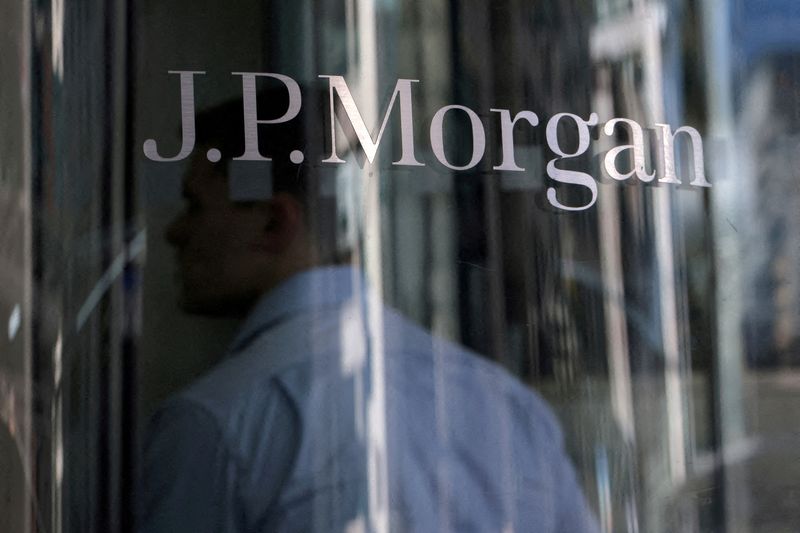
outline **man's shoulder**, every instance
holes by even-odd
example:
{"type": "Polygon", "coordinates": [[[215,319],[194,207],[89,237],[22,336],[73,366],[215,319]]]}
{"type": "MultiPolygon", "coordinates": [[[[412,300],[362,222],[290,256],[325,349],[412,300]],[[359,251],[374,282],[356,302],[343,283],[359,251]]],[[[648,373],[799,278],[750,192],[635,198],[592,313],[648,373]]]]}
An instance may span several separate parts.
{"type": "Polygon", "coordinates": [[[469,349],[430,332],[388,306],[380,305],[379,322],[371,322],[368,309],[356,300],[335,309],[295,316],[258,334],[239,352],[227,357],[178,395],[200,406],[219,419],[229,421],[253,409],[263,409],[276,401],[303,412],[310,397],[323,399],[341,389],[348,377],[365,370],[377,356],[385,357],[386,384],[419,406],[445,390],[454,403],[477,404],[510,412],[517,420],[528,419],[542,432],[560,434],[556,420],[545,400],[506,369],[469,349]],[[323,387],[323,393],[311,395],[310,391],[323,387]]]}
{"type": "Polygon", "coordinates": [[[281,354],[297,354],[301,348],[297,344],[287,343],[283,338],[270,335],[260,335],[250,346],[235,354],[227,354],[212,368],[186,387],[174,395],[168,403],[191,405],[203,410],[219,422],[223,430],[240,431],[236,424],[240,425],[248,420],[248,413],[267,410],[276,406],[286,410],[293,410],[292,402],[277,377],[281,369],[281,354]]]}
{"type": "Polygon", "coordinates": [[[477,403],[504,410],[519,420],[523,418],[529,419],[539,429],[560,438],[560,427],[549,405],[538,393],[501,365],[464,346],[434,334],[413,323],[398,313],[389,310],[389,320],[394,326],[387,339],[387,351],[390,355],[390,369],[397,375],[391,382],[408,389],[405,393],[419,399],[420,395],[433,394],[436,387],[441,389],[435,394],[448,395],[458,402],[477,403]]]}

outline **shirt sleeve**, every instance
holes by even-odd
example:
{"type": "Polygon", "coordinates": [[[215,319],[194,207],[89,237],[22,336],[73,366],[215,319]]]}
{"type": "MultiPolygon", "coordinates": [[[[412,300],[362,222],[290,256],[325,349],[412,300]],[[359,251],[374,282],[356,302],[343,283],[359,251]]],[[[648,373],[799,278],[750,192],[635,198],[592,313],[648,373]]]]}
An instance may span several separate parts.
{"type": "Polygon", "coordinates": [[[202,407],[187,400],[172,400],[159,410],[151,421],[146,438],[142,470],[139,527],[140,533],[220,533],[234,530],[231,520],[235,487],[235,466],[224,444],[221,432],[214,418],[202,407]]]}

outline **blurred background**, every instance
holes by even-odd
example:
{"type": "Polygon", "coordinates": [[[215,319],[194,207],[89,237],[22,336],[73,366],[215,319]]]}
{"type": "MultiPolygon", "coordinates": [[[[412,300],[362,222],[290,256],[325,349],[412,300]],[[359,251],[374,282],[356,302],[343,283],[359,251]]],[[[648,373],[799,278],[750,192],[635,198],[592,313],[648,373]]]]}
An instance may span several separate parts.
{"type": "MultiPolygon", "coordinates": [[[[416,152],[424,167],[391,166],[400,144],[399,116],[393,111],[374,166],[344,165],[329,191],[343,216],[338,239],[365,244],[365,266],[389,303],[434,332],[496,361],[546,397],[558,414],[585,492],[605,532],[791,532],[800,524],[800,48],[800,4],[792,0],[498,0],[264,0],[258,1],[46,0],[0,5],[0,376],[0,532],[79,532],[132,531],[138,451],[145,420],[162,400],[209,368],[225,349],[237,324],[186,316],[177,309],[172,253],[163,238],[164,227],[181,208],[180,181],[186,162],[156,163],[143,157],[143,140],[156,137],[161,154],[177,154],[180,144],[179,84],[171,70],[206,71],[195,79],[196,106],[202,110],[241,95],[241,79],[231,72],[276,72],[313,85],[321,74],[344,75],[368,127],[377,131],[398,78],[413,79],[416,152]],[[570,163],[599,179],[597,204],[581,212],[557,211],[548,204],[546,121],[559,112],[629,118],[647,128],[646,159],[651,170],[658,165],[654,124],[689,125],[702,133],[708,188],[691,187],[693,154],[686,142],[676,142],[679,186],[602,177],[604,152],[629,141],[624,129],[593,136],[590,151],[570,163]],[[467,106],[479,114],[487,135],[487,154],[475,169],[453,172],[435,162],[427,131],[434,112],[451,103],[467,106]],[[497,171],[501,135],[494,108],[535,111],[541,125],[515,127],[515,159],[525,172],[497,171]]],[[[445,144],[450,160],[465,165],[472,152],[469,122],[452,114],[445,144]]],[[[564,203],[586,201],[580,190],[562,186],[557,193],[564,203]]]]}

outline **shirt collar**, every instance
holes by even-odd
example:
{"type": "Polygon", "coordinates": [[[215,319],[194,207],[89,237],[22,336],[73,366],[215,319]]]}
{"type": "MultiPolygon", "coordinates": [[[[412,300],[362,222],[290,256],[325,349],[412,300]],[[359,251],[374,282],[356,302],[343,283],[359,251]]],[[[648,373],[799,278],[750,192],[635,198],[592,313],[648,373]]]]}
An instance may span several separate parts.
{"type": "Polygon", "coordinates": [[[261,332],[272,327],[293,315],[316,310],[328,309],[339,306],[353,297],[354,289],[358,290],[356,284],[363,284],[363,277],[357,269],[349,265],[319,267],[295,274],[262,296],[253,307],[237,333],[228,351],[231,354],[241,350],[261,332]]]}

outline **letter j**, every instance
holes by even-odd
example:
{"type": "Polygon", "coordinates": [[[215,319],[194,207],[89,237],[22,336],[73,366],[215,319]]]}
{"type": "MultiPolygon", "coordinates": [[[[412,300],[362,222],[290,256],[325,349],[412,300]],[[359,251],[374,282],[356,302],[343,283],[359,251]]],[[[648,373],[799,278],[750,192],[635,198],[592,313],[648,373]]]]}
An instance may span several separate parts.
{"type": "Polygon", "coordinates": [[[205,74],[205,71],[167,71],[171,74],[180,74],[180,80],[182,141],[181,148],[178,154],[173,157],[163,157],[159,155],[155,139],[148,139],[144,142],[143,147],[144,153],[147,158],[153,161],[164,162],[173,162],[183,160],[191,154],[194,148],[196,136],[195,125],[195,113],[194,90],[193,76],[196,74],[205,74]]]}

